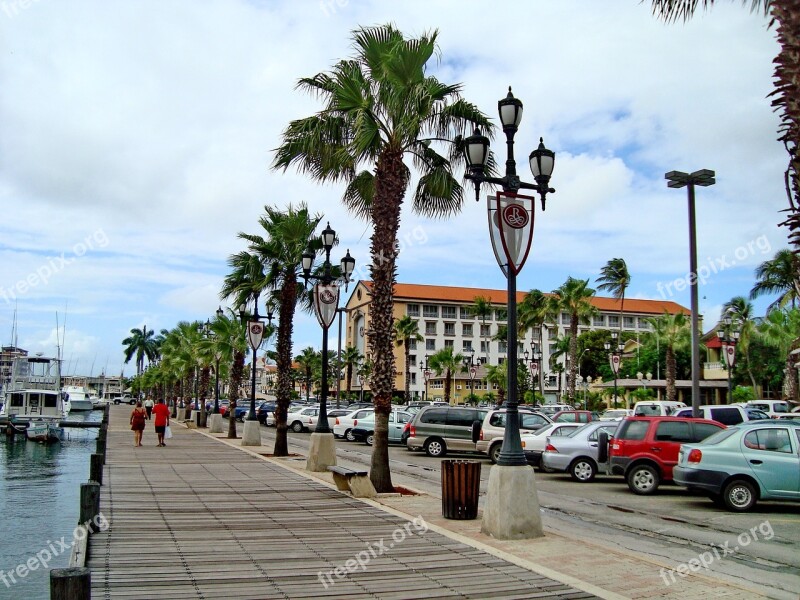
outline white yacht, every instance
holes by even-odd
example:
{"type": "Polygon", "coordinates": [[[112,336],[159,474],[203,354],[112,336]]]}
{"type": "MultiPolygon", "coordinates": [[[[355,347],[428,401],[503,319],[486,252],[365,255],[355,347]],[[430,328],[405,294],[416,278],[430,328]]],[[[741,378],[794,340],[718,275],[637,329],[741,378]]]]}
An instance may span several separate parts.
{"type": "Polygon", "coordinates": [[[90,411],[94,408],[94,400],[91,395],[89,390],[83,386],[78,386],[73,385],[69,386],[63,386],[62,391],[67,395],[70,405],[69,412],[90,411]]]}
{"type": "Polygon", "coordinates": [[[23,356],[14,359],[11,378],[6,388],[5,399],[0,417],[5,417],[9,426],[21,432],[25,432],[28,438],[39,441],[50,441],[60,439],[63,433],[60,423],[66,418],[68,412],[64,397],[61,392],[60,375],[60,363],[58,359],[39,356],[23,356]]]}

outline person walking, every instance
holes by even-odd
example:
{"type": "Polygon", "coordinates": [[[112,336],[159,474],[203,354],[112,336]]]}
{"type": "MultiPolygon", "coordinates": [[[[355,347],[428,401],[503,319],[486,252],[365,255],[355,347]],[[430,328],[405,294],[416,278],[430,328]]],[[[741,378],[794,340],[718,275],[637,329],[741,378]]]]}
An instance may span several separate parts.
{"type": "Polygon", "coordinates": [[[158,446],[165,446],[164,437],[167,425],[169,427],[170,411],[163,399],[159,398],[158,402],[153,409],[155,430],[158,437],[158,446]]]}
{"type": "Polygon", "coordinates": [[[150,420],[152,414],[154,403],[151,397],[148,397],[145,402],[144,405],[145,408],[147,413],[147,419],[150,420]]]}
{"type": "Polygon", "coordinates": [[[143,446],[141,442],[147,416],[147,412],[142,406],[141,400],[138,400],[135,407],[132,412],[130,418],[131,430],[134,431],[134,447],[138,447],[143,446]]]}

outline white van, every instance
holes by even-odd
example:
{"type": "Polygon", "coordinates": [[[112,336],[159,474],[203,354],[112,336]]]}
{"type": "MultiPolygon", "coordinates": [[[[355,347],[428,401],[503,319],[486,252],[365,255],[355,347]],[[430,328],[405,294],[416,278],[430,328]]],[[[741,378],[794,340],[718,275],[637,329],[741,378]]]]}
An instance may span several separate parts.
{"type": "Polygon", "coordinates": [[[769,400],[764,399],[760,400],[755,400],[747,402],[746,407],[760,410],[768,414],[772,418],[780,418],[790,412],[790,408],[788,402],[781,400],[769,400]]]}
{"type": "MultiPolygon", "coordinates": [[[[733,404],[735,405],[700,405],[700,410],[701,418],[716,421],[727,426],[736,425],[749,420],[750,418],[745,407],[733,404]]],[[[690,406],[686,408],[678,410],[673,413],[675,416],[691,418],[693,410],[690,406]]]]}
{"type": "Polygon", "coordinates": [[[684,403],[675,401],[641,401],[634,404],[634,416],[671,416],[680,409],[687,407],[684,403]]]}

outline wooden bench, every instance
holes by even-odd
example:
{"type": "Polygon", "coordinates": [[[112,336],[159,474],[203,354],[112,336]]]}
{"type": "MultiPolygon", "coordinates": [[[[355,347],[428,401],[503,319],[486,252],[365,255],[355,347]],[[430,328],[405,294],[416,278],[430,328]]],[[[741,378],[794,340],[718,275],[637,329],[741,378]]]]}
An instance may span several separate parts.
{"type": "Polygon", "coordinates": [[[369,478],[367,471],[361,471],[339,466],[329,466],[328,470],[333,474],[333,478],[338,490],[350,492],[355,497],[360,497],[373,498],[377,496],[376,491],[369,478]]]}

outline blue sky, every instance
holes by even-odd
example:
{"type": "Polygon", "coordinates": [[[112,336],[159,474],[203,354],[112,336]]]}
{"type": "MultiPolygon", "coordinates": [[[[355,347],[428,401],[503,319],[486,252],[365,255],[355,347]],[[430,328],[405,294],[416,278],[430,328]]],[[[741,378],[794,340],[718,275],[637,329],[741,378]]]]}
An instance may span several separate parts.
{"type": "MultiPolygon", "coordinates": [[[[66,318],[65,358],[69,373],[119,372],[122,367],[121,341],[132,327],[171,328],[181,319],[207,319],[216,309],[227,257],[242,248],[238,231],[256,232],[263,205],[305,201],[326,218],[363,269],[368,257],[369,228],[349,216],[340,205],[341,186],[315,184],[296,172],[278,173],[269,169],[282,130],[290,120],[313,113],[319,103],[293,89],[298,77],[314,75],[350,54],[349,32],[357,26],[393,22],[408,34],[438,28],[441,59],[431,70],[444,81],[464,83],[464,96],[496,119],[496,104],[510,84],[525,106],[516,153],[525,158],[541,136],[557,156],[547,211],[537,213],[533,250],[517,285],[551,291],[569,276],[595,278],[609,258],[625,257],[632,275],[629,297],[671,299],[688,306],[688,232],[685,190],[669,190],[662,176],[669,170],[715,169],[718,184],[698,190],[698,249],[702,280],[700,308],[707,323],[715,321],[723,302],[752,288],[754,268],[787,244],[785,231],[776,226],[787,203],[782,183],[787,154],[775,138],[779,120],[768,103],[777,44],[765,18],[735,3],[721,3],[687,24],[664,24],[651,16],[648,2],[492,2],[391,2],[340,0],[317,2],[170,1],[125,3],[0,0],[0,265],[0,342],[9,343],[15,306],[21,347],[54,354],[57,322],[66,318]]],[[[399,281],[464,286],[505,288],[489,242],[484,201],[475,204],[471,190],[462,213],[444,222],[403,212],[399,281]]],[[[301,314],[296,324],[295,351],[320,344],[320,330],[312,315],[301,314]]],[[[524,159],[519,171],[530,180],[524,159]]]]}

